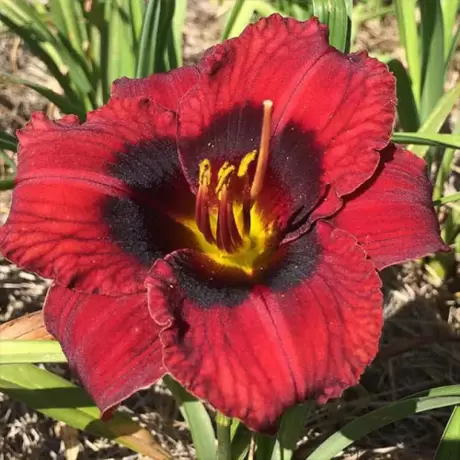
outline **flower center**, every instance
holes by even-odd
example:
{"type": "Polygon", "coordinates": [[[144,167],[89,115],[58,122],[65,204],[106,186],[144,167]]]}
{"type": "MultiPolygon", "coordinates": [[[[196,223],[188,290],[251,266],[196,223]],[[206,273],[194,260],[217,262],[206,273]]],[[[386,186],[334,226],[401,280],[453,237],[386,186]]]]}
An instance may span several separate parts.
{"type": "Polygon", "coordinates": [[[271,118],[273,104],[270,99],[263,102],[263,116],[261,138],[258,152],[254,150],[246,154],[237,166],[226,161],[215,173],[208,158],[202,161],[199,168],[199,185],[196,197],[195,221],[186,224],[194,233],[202,250],[212,259],[222,265],[243,270],[246,274],[251,275],[258,269],[264,267],[277,245],[275,223],[266,223],[258,209],[257,200],[261,193],[266,175],[269,157],[271,118]]]}

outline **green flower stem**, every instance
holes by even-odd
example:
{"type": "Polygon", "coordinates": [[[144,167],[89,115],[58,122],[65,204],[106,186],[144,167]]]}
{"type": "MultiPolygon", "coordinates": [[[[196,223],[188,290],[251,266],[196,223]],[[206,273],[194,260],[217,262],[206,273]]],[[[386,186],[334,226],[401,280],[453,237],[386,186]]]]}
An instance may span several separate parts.
{"type": "Polygon", "coordinates": [[[231,460],[231,436],[230,432],[231,424],[231,419],[222,414],[219,411],[216,416],[217,432],[218,447],[217,448],[217,460],[231,460]]]}

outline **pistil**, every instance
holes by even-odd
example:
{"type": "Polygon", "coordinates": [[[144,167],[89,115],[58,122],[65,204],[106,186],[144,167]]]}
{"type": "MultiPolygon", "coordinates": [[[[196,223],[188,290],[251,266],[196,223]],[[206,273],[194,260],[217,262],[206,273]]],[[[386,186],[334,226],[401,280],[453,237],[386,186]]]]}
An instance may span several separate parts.
{"type": "Polygon", "coordinates": [[[259,152],[258,153],[256,169],[253,182],[250,191],[250,197],[253,202],[259,195],[263,187],[263,184],[267,169],[269,158],[269,153],[271,133],[271,123],[273,106],[273,102],[270,100],[265,100],[263,103],[263,118],[259,152]]]}

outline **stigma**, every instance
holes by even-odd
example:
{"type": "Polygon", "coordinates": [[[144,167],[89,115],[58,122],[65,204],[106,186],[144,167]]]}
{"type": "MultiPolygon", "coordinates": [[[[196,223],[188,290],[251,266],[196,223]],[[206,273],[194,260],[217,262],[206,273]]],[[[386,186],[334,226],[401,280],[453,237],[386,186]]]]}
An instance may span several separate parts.
{"type": "Polygon", "coordinates": [[[199,184],[196,197],[195,218],[197,227],[209,244],[216,245],[219,250],[232,254],[240,250],[248,240],[251,230],[251,211],[262,191],[268,166],[270,151],[271,127],[273,104],[272,100],[264,100],[263,105],[263,114],[259,149],[251,151],[244,156],[238,165],[233,165],[226,161],[219,169],[216,175],[213,175],[212,166],[208,159],[201,161],[199,169],[199,184]]]}

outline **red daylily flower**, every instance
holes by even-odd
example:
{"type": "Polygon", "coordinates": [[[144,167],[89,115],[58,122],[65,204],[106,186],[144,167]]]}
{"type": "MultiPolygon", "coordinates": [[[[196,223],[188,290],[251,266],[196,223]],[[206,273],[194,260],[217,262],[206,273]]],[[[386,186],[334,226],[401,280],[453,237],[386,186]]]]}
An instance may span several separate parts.
{"type": "Polygon", "coordinates": [[[60,341],[70,363],[104,414],[126,398],[169,372],[190,391],[229,416],[238,417],[254,430],[270,430],[286,407],[310,397],[323,403],[354,384],[377,352],[382,323],[382,297],[377,269],[444,249],[431,203],[431,189],[422,160],[390,141],[396,101],[394,79],[385,65],[363,53],[343,54],[328,45],[327,28],[314,19],[302,23],[275,15],[247,27],[241,36],[210,49],[198,65],[139,80],[121,79],[114,83],[112,99],[82,124],[73,115],[54,122],[37,113],[20,133],[19,167],[10,216],[0,232],[2,254],[19,265],[54,280],[44,307],[47,328],[60,341]]]}

